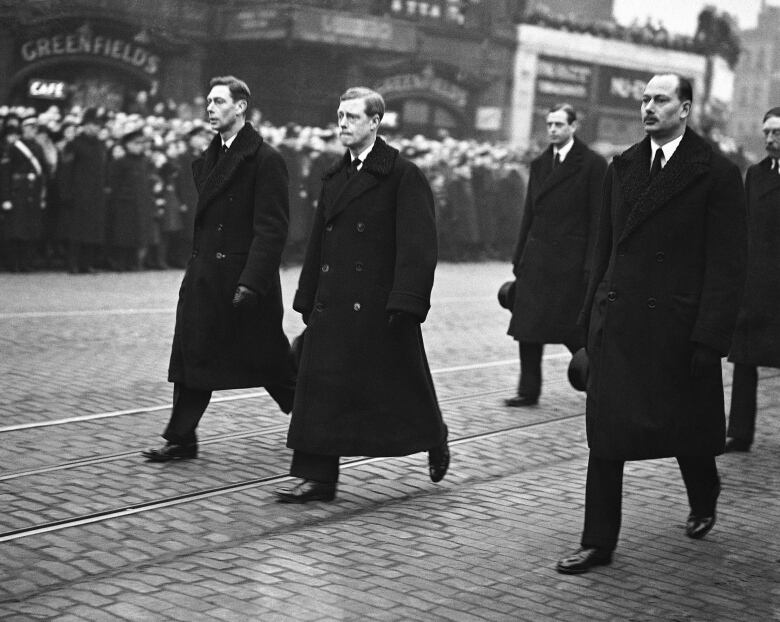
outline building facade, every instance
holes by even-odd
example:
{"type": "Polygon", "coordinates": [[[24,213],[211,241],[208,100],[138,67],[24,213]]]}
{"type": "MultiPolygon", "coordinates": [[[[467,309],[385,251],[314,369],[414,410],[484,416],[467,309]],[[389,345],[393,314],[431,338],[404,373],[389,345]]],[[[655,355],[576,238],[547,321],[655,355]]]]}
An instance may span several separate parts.
{"type": "Polygon", "coordinates": [[[236,0],[215,3],[202,0],[0,0],[0,71],[11,78],[0,85],[0,102],[31,105],[41,108],[53,102],[65,105],[101,105],[119,110],[132,107],[138,92],[152,93],[157,98],[189,101],[202,93],[209,76],[231,73],[245,78],[254,92],[254,105],[274,124],[322,125],[334,121],[338,95],[349,86],[362,84],[383,92],[388,104],[387,126],[409,134],[473,136],[494,140],[506,138],[510,128],[512,63],[515,49],[514,13],[519,5],[516,1],[416,0],[236,0]]]}
{"type": "Polygon", "coordinates": [[[754,162],[766,156],[761,131],[761,119],[767,110],[780,104],[780,6],[765,6],[759,15],[756,29],[741,32],[742,49],[738,64],[735,70],[732,109],[729,122],[729,134],[744,148],[746,157],[754,162]]]}
{"type": "Polygon", "coordinates": [[[661,72],[676,72],[690,79],[694,87],[694,121],[699,108],[700,90],[704,81],[705,59],[701,55],[530,25],[522,24],[517,27],[518,44],[514,69],[511,141],[519,146],[540,145],[547,143],[545,121],[548,109],[555,103],[568,102],[577,109],[580,125],[579,136],[603,154],[618,153],[644,136],[640,117],[641,98],[647,81],[653,74],[661,72]]]}

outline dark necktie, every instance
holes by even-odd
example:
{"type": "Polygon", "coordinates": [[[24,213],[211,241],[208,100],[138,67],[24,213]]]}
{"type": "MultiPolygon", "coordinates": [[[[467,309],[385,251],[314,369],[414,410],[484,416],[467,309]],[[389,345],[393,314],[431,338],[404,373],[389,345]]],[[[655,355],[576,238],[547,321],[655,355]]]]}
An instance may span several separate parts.
{"type": "Polygon", "coordinates": [[[658,148],[655,153],[650,172],[650,180],[652,181],[658,174],[662,169],[661,165],[661,161],[663,156],[662,149],[658,148]]]}
{"type": "Polygon", "coordinates": [[[775,172],[776,173],[780,174],[780,160],[773,158],[771,164],[770,170],[775,172]]]}
{"type": "Polygon", "coordinates": [[[358,172],[358,167],[362,161],[358,158],[354,158],[350,163],[347,169],[348,175],[350,177],[354,175],[358,172]]]}
{"type": "Polygon", "coordinates": [[[560,167],[561,163],[560,153],[556,152],[554,157],[553,164],[553,170],[555,170],[560,167]]]}

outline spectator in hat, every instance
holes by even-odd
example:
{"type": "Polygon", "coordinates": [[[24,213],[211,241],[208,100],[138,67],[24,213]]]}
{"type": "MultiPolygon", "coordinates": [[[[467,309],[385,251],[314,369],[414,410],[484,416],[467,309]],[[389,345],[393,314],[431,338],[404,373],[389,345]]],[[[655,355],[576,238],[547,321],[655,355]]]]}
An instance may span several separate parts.
{"type": "Polygon", "coordinates": [[[97,137],[101,126],[97,112],[93,107],[85,111],[81,121],[81,131],[65,147],[62,156],[62,196],[66,226],[66,239],[68,243],[68,268],[71,273],[95,272],[106,243],[106,217],[107,171],[108,154],[105,144],[97,137]]]}

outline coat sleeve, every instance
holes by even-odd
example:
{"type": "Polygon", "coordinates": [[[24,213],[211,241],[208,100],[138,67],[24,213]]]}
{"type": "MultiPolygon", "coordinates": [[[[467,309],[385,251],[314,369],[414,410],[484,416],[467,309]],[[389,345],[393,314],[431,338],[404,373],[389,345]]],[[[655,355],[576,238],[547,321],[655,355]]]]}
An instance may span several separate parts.
{"type": "Polygon", "coordinates": [[[611,164],[607,169],[603,187],[600,213],[597,219],[597,229],[587,290],[583,305],[578,318],[577,324],[587,330],[590,319],[591,309],[597,288],[607,270],[612,246],[612,225],[611,218],[612,186],[614,182],[614,171],[611,164]]]}
{"type": "Polygon", "coordinates": [[[289,210],[288,176],[286,166],[281,155],[273,150],[258,159],[254,189],[253,236],[249,249],[246,263],[238,282],[261,295],[266,294],[271,286],[277,279],[281,256],[287,237],[289,210]]]}
{"type": "Polygon", "coordinates": [[[746,231],[744,186],[738,168],[729,162],[713,170],[713,181],[706,204],[705,229],[705,263],[702,288],[697,318],[691,336],[692,341],[704,344],[720,352],[723,357],[728,353],[745,279],[747,236],[746,231]]]}
{"type": "Polygon", "coordinates": [[[418,167],[407,162],[399,183],[396,199],[396,245],[393,287],[389,295],[386,310],[407,312],[418,318],[420,322],[424,321],[430,308],[430,294],[433,286],[434,274],[437,261],[437,240],[433,194],[427,180],[418,167]]]}
{"type": "Polygon", "coordinates": [[[536,179],[537,173],[532,164],[527,187],[521,223],[518,238],[513,255],[513,274],[518,277],[518,265],[522,255],[533,220],[533,203],[532,198],[535,192],[536,179]]]}
{"type": "Polygon", "coordinates": [[[586,248],[584,278],[587,286],[589,280],[591,268],[593,262],[596,243],[599,232],[599,221],[603,203],[603,193],[607,164],[604,158],[594,152],[591,153],[588,180],[588,210],[589,224],[587,244],[586,248]]]}
{"type": "Polygon", "coordinates": [[[305,317],[312,311],[318,282],[321,261],[322,243],[322,238],[325,225],[323,196],[324,186],[320,192],[317,206],[299,278],[298,287],[293,300],[293,309],[305,317]]]}

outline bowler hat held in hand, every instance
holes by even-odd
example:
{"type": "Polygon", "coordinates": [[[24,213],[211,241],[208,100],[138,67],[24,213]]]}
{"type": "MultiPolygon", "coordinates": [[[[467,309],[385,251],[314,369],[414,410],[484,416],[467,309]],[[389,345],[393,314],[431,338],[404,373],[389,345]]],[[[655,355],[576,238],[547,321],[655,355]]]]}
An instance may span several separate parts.
{"type": "Polygon", "coordinates": [[[573,355],[568,368],[568,378],[570,383],[573,388],[579,391],[586,391],[589,368],[589,361],[587,352],[585,348],[581,348],[573,355]]]}
{"type": "Polygon", "coordinates": [[[515,287],[516,282],[514,281],[508,281],[501,285],[498,291],[498,301],[501,307],[511,311],[514,305],[515,287]]]}

